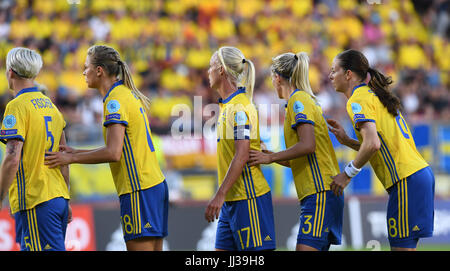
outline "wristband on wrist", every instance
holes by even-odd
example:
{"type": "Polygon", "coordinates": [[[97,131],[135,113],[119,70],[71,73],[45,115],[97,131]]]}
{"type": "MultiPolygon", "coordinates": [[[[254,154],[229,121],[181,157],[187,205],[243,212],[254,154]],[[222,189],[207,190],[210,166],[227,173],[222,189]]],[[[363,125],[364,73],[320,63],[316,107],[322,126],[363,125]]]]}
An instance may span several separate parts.
{"type": "Polygon", "coordinates": [[[352,178],[356,176],[361,170],[361,168],[357,168],[353,165],[353,161],[349,162],[351,163],[348,163],[344,170],[344,171],[349,178],[352,178]]]}

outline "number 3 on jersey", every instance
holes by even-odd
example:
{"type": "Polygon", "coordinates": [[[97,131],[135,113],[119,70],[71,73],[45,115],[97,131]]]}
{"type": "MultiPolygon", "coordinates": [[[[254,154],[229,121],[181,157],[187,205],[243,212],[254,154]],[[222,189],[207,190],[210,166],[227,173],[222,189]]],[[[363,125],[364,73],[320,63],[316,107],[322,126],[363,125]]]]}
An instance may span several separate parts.
{"type": "Polygon", "coordinates": [[[50,152],[53,151],[54,142],[54,138],[53,134],[49,130],[49,122],[53,121],[52,120],[51,116],[44,116],[45,125],[46,129],[46,136],[47,142],[50,138],[51,144],[51,145],[49,149],[50,152]]]}

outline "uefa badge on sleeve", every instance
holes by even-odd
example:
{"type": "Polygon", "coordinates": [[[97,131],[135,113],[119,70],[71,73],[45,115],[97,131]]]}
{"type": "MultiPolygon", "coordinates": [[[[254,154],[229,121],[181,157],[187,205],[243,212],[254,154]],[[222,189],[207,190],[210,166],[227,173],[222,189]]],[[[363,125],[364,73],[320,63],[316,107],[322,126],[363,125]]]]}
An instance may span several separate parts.
{"type": "Polygon", "coordinates": [[[4,120],[3,122],[3,126],[8,129],[10,129],[14,127],[16,123],[16,118],[12,115],[7,115],[4,120]]]}
{"type": "Polygon", "coordinates": [[[118,111],[120,108],[120,104],[119,102],[115,100],[110,100],[112,101],[109,101],[107,105],[107,109],[109,113],[114,113],[118,112],[118,111]]]}

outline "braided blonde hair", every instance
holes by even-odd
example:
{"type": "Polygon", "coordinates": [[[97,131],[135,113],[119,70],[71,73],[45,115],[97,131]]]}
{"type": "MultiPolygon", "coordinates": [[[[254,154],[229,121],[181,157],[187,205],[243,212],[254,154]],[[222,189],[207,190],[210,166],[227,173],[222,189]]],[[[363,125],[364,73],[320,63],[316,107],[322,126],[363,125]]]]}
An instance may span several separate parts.
{"type": "Polygon", "coordinates": [[[140,99],[146,111],[148,112],[150,108],[150,99],[139,91],[139,90],[135,85],[131,75],[131,72],[128,66],[125,62],[121,60],[119,53],[113,48],[105,45],[94,45],[88,49],[88,55],[90,58],[92,64],[96,66],[101,66],[110,75],[116,76],[118,80],[123,80],[124,85],[129,88],[134,95],[140,99]]]}

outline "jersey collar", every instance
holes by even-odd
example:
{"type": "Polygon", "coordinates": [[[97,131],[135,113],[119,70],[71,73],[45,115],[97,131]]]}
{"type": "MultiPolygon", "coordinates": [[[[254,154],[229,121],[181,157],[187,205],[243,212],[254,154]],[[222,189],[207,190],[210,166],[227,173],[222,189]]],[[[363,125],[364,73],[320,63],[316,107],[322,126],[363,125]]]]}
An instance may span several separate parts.
{"type": "Polygon", "coordinates": [[[296,89],[290,94],[289,99],[297,92],[301,90],[300,89],[296,89]]]}
{"type": "Polygon", "coordinates": [[[355,86],[352,91],[352,96],[354,92],[357,88],[363,87],[361,86],[365,86],[368,84],[363,83],[362,84],[355,86]]]}
{"type": "Polygon", "coordinates": [[[38,88],[36,87],[31,87],[29,88],[25,88],[19,91],[15,97],[16,98],[20,95],[24,93],[33,92],[39,92],[38,88]]]}
{"type": "Polygon", "coordinates": [[[233,98],[237,95],[240,94],[245,93],[245,87],[239,87],[238,90],[231,94],[230,96],[223,100],[222,98],[219,98],[219,103],[223,103],[223,104],[227,103],[233,98]]]}
{"type": "Polygon", "coordinates": [[[106,99],[109,95],[112,90],[116,87],[123,84],[123,80],[118,80],[120,81],[115,82],[108,91],[103,99],[103,101],[104,103],[106,99]]]}

